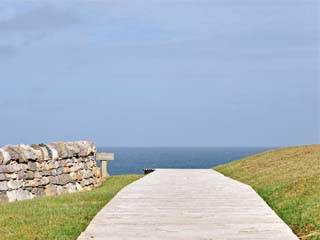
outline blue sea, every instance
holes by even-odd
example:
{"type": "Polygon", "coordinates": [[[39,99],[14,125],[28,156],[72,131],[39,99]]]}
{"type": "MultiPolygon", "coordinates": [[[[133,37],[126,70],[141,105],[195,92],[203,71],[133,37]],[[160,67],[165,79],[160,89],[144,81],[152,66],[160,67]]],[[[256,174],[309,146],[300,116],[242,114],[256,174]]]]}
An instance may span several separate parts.
{"type": "Polygon", "coordinates": [[[163,147],[149,148],[141,147],[137,148],[133,147],[99,147],[98,152],[115,152],[115,161],[108,161],[108,171],[110,175],[129,174],[142,174],[144,168],[209,168],[243,158],[258,153],[271,149],[266,147],[253,148],[215,147],[207,147],[201,148],[197,147],[179,148],[163,147]]]}

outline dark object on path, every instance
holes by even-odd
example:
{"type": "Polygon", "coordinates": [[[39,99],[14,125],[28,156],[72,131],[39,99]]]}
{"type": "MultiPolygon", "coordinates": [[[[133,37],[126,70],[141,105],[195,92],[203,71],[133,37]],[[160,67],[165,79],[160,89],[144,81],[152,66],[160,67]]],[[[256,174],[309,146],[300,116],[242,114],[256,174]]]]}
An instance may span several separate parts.
{"type": "Polygon", "coordinates": [[[150,174],[151,173],[155,171],[155,169],[150,169],[146,168],[148,169],[143,169],[144,171],[144,175],[150,174]]]}

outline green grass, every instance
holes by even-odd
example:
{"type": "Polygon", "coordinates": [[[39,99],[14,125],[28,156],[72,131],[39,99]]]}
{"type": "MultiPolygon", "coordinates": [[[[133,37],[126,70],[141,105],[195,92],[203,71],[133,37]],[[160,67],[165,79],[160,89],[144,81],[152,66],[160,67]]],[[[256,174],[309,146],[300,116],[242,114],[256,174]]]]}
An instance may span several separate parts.
{"type": "Polygon", "coordinates": [[[293,147],[270,151],[256,155],[227,164],[213,168],[227,176],[252,186],[271,207],[293,230],[302,240],[320,240],[320,145],[313,145],[311,146],[293,147]]]}
{"type": "Polygon", "coordinates": [[[91,191],[75,193],[52,197],[39,198],[34,200],[23,201],[10,203],[4,203],[0,204],[0,239],[20,239],[18,240],[31,239],[33,240],[38,239],[75,239],[84,231],[91,220],[106,203],[113,198],[118,191],[128,184],[140,178],[142,176],[134,175],[123,175],[121,176],[113,176],[109,178],[99,187],[91,191]]]}

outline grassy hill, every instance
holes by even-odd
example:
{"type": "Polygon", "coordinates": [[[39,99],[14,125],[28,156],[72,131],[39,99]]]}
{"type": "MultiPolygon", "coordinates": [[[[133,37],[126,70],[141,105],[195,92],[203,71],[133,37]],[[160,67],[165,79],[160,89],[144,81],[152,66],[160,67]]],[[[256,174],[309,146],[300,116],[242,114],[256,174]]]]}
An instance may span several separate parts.
{"type": "Polygon", "coordinates": [[[32,200],[28,200],[9,203],[0,203],[0,240],[7,240],[20,239],[23,240],[33,240],[50,239],[54,240],[71,239],[76,239],[86,228],[92,219],[101,209],[108,202],[124,187],[134,181],[142,177],[137,175],[110,176],[101,186],[91,191],[87,191],[48,197],[39,198],[32,200]]]}
{"type": "Polygon", "coordinates": [[[302,240],[320,240],[320,145],[312,145],[310,146],[293,147],[269,151],[214,168],[216,170],[227,176],[252,186],[271,207],[293,230],[302,240]]]}

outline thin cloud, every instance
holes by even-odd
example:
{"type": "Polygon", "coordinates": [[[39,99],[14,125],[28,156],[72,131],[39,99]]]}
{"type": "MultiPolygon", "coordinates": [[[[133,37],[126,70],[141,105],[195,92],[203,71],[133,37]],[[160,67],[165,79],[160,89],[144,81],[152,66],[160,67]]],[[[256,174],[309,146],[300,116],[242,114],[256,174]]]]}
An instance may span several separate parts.
{"type": "Polygon", "coordinates": [[[7,45],[0,45],[0,59],[4,58],[13,57],[15,54],[16,56],[16,50],[13,46],[7,45]]]}
{"type": "Polygon", "coordinates": [[[32,31],[61,28],[71,25],[79,23],[79,18],[75,15],[65,10],[55,7],[48,5],[38,7],[29,11],[28,12],[16,15],[12,18],[0,21],[0,32],[32,31]]]}

